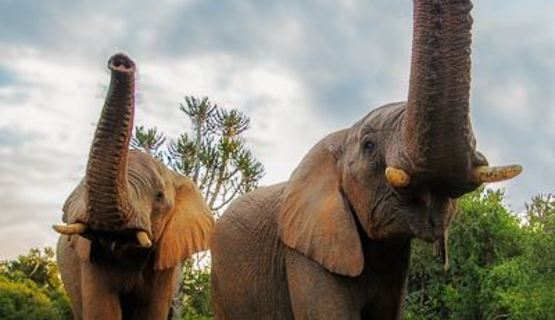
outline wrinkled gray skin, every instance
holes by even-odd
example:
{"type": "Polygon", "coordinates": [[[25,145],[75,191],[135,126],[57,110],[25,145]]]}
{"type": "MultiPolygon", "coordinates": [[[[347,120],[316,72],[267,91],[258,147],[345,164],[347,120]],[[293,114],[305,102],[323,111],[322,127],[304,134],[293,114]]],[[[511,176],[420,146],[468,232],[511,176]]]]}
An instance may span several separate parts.
{"type": "Polygon", "coordinates": [[[328,135],[310,150],[287,182],[258,189],[234,201],[218,221],[211,241],[213,302],[216,319],[401,319],[409,261],[411,239],[417,237],[437,244],[444,250],[448,227],[455,213],[455,199],[478,187],[471,176],[476,167],[488,164],[483,155],[477,152],[469,118],[471,2],[467,0],[415,0],[413,49],[408,102],[390,104],[374,110],[351,127],[328,135]],[[383,175],[387,167],[401,168],[410,174],[410,183],[406,188],[392,187],[383,175]]]}

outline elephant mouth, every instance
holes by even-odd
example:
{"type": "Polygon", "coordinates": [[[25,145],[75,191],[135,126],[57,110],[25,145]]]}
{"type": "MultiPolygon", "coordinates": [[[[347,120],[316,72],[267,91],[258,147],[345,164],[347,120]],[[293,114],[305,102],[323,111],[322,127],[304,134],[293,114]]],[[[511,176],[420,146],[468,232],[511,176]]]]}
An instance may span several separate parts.
{"type": "Polygon", "coordinates": [[[409,224],[409,227],[412,233],[415,237],[423,240],[430,243],[434,242],[443,237],[446,231],[443,227],[434,225],[432,221],[428,221],[427,223],[409,224]]]}
{"type": "Polygon", "coordinates": [[[53,227],[55,231],[63,235],[71,236],[72,235],[79,235],[92,241],[96,241],[104,244],[108,243],[111,247],[115,243],[124,243],[130,246],[134,246],[144,248],[152,248],[152,241],[147,230],[135,228],[131,228],[120,230],[107,230],[91,228],[86,224],[81,222],[77,222],[66,225],[54,225],[53,227]]]}
{"type": "MultiPolygon", "coordinates": [[[[442,203],[433,197],[428,198],[424,197],[409,197],[406,195],[396,192],[381,198],[382,200],[372,204],[368,208],[369,217],[367,229],[373,239],[385,239],[395,237],[419,238],[427,242],[433,242],[443,237],[447,229],[449,218],[449,212],[442,203]]],[[[351,210],[355,212],[353,205],[349,202],[351,210]]]]}
{"type": "Polygon", "coordinates": [[[116,246],[120,247],[137,248],[147,249],[152,247],[152,243],[145,230],[137,229],[128,229],[119,231],[105,230],[98,230],[92,229],[84,235],[82,235],[93,241],[96,241],[105,246],[109,247],[113,250],[116,246]]]}
{"type": "Polygon", "coordinates": [[[112,252],[117,250],[138,249],[148,249],[143,247],[138,243],[133,234],[126,233],[124,234],[104,233],[103,231],[102,235],[95,237],[95,241],[105,248],[109,248],[112,252]]]}
{"type": "Polygon", "coordinates": [[[443,237],[449,224],[449,213],[445,211],[436,209],[438,208],[430,207],[410,207],[405,210],[408,217],[408,227],[412,235],[427,242],[433,242],[443,237]]]}

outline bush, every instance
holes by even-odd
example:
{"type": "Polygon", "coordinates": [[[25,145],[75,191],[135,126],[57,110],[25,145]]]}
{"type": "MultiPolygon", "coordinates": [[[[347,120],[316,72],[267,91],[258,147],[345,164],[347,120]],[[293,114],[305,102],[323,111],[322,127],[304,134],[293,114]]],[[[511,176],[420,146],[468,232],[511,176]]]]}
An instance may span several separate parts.
{"type": "Polygon", "coordinates": [[[28,254],[19,256],[16,260],[0,262],[0,319],[72,319],[72,315],[69,300],[62,287],[54,257],[54,249],[46,247],[42,250],[36,249],[31,249],[28,254]]]}
{"type": "Polygon", "coordinates": [[[28,280],[20,282],[14,282],[1,276],[0,281],[0,319],[11,320],[15,320],[26,319],[31,320],[35,319],[39,320],[57,319],[61,318],[57,311],[53,306],[52,302],[48,296],[34,283],[28,280]]]}
{"type": "Polygon", "coordinates": [[[531,205],[527,205],[527,218],[521,219],[503,205],[503,193],[499,191],[486,191],[482,189],[467,195],[459,201],[460,210],[450,230],[450,244],[451,266],[450,271],[444,272],[432,251],[430,245],[418,241],[414,241],[409,280],[409,288],[406,300],[406,319],[551,319],[555,313],[555,262],[555,222],[555,202],[551,196],[534,198],[531,205]]]}

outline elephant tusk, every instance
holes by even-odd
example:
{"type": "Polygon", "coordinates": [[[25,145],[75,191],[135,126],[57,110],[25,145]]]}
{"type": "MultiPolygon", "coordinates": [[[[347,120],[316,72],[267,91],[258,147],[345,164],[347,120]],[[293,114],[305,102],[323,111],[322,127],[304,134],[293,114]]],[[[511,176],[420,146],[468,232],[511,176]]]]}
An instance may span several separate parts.
{"type": "Polygon", "coordinates": [[[506,166],[500,166],[496,167],[482,166],[476,168],[473,172],[473,178],[474,182],[479,183],[498,182],[511,179],[521,173],[523,169],[521,165],[510,165],[506,166]]]}
{"type": "Polygon", "coordinates": [[[410,175],[404,171],[404,170],[392,167],[387,167],[385,171],[385,176],[389,184],[393,186],[394,187],[402,188],[408,186],[410,182],[410,175]]]}
{"type": "Polygon", "coordinates": [[[145,248],[150,248],[152,245],[152,243],[148,235],[145,231],[139,231],[136,233],[136,237],[140,245],[145,248]]]}
{"type": "Polygon", "coordinates": [[[82,234],[83,233],[87,230],[87,226],[85,224],[81,223],[71,223],[73,224],[63,225],[54,225],[52,226],[55,231],[61,234],[66,235],[82,234]]]}

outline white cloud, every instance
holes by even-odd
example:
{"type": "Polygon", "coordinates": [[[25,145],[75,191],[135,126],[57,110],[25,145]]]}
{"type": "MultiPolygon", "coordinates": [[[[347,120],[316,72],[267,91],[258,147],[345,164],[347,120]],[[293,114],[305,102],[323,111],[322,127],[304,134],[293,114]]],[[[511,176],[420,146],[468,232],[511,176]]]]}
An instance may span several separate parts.
{"type": "Polygon", "coordinates": [[[296,75],[279,65],[266,63],[252,64],[228,55],[207,55],[200,57],[191,57],[181,60],[168,60],[152,62],[145,62],[140,72],[141,104],[137,112],[137,123],[144,123],[149,126],[156,126],[174,138],[185,129],[183,125],[188,125],[183,114],[178,109],[178,102],[182,102],[185,95],[208,96],[213,103],[242,110],[251,118],[252,129],[247,132],[247,142],[266,167],[267,174],[262,182],[268,183],[286,179],[296,164],[309,147],[330,130],[331,125],[323,120],[306,95],[306,90],[296,75]]]}

